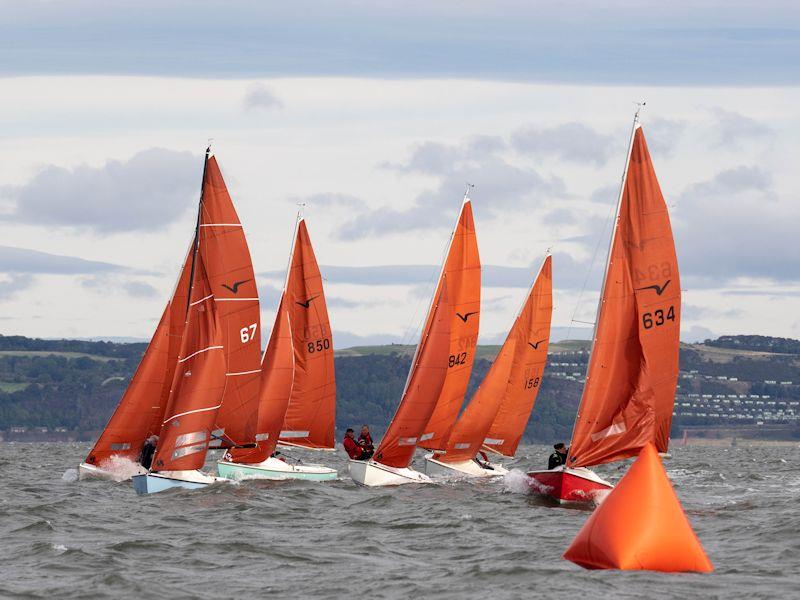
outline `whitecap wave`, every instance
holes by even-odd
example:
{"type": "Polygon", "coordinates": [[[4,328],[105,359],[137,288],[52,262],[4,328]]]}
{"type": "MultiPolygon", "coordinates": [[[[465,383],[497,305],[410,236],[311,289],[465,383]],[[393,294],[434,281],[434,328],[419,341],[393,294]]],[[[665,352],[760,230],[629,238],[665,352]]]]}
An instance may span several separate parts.
{"type": "Polygon", "coordinates": [[[114,481],[120,482],[128,480],[134,475],[141,474],[145,472],[141,465],[125,457],[114,455],[101,462],[99,466],[102,470],[109,474],[114,481]]]}
{"type": "Polygon", "coordinates": [[[68,468],[62,475],[61,480],[67,482],[74,482],[78,480],[78,470],[74,468],[68,468]]]}

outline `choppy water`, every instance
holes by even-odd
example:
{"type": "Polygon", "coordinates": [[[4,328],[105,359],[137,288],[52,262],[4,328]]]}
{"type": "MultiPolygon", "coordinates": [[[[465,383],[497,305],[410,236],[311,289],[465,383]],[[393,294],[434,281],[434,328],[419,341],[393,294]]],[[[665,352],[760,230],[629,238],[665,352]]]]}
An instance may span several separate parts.
{"type": "MultiPolygon", "coordinates": [[[[345,477],[333,483],[251,481],[193,491],[178,490],[137,498],[129,483],[77,482],[73,469],[89,450],[85,444],[0,444],[0,598],[249,598],[258,597],[347,598],[572,598],[578,595],[590,598],[779,598],[800,597],[800,448],[675,448],[665,464],[694,528],[717,570],[711,575],[600,571],[587,571],[559,558],[589,514],[585,511],[551,507],[523,493],[519,473],[497,482],[468,482],[376,489],[359,488],[347,478],[342,453],[321,455],[345,477]]],[[[512,467],[537,467],[546,460],[547,447],[522,447],[512,467]]],[[[620,467],[601,471],[615,481],[622,473],[620,467]]]]}

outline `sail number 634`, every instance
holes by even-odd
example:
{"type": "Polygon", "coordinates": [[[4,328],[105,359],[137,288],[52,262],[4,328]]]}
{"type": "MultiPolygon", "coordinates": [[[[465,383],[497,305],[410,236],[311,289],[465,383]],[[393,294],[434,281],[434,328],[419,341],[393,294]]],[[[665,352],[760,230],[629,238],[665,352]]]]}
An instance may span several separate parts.
{"type": "Polygon", "coordinates": [[[645,329],[649,329],[663,325],[667,321],[675,321],[675,314],[674,307],[670,306],[665,314],[664,310],[658,309],[652,312],[643,313],[642,318],[642,324],[645,329]]]}

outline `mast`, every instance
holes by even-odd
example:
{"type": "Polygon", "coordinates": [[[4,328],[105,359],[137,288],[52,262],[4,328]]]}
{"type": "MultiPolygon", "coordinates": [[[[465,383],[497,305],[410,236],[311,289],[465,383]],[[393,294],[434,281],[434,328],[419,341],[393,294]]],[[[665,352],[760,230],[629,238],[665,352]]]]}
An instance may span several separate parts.
{"type": "MultiPolygon", "coordinates": [[[[588,379],[591,362],[593,357],[599,324],[602,316],[602,310],[605,300],[604,296],[605,288],[611,261],[611,255],[615,238],[618,230],[620,210],[630,163],[631,154],[636,130],[639,125],[639,117],[641,109],[645,106],[646,102],[638,102],[632,124],[624,169],[622,174],[611,235],[609,241],[606,264],[603,275],[593,331],[589,357],[587,363],[584,388],[588,379]]],[[[574,438],[576,428],[580,412],[578,412],[574,420],[570,440],[574,438]]],[[[569,464],[569,455],[568,451],[567,464],[569,464]]],[[[570,441],[570,451],[572,445],[570,441]]]]}
{"type": "MultiPolygon", "coordinates": [[[[455,236],[455,232],[461,217],[463,210],[464,204],[470,200],[469,193],[475,186],[467,181],[464,195],[462,200],[462,204],[451,231],[450,237],[442,259],[440,272],[430,301],[429,306],[424,318],[423,327],[428,320],[430,316],[435,303],[437,301],[436,294],[445,271],[448,256],[455,236]]],[[[420,344],[417,344],[411,363],[411,367],[406,380],[403,393],[405,392],[410,381],[414,366],[418,358],[420,350],[420,344]]]]}
{"type": "Polygon", "coordinates": [[[189,281],[189,287],[187,297],[187,315],[186,319],[188,320],[188,312],[191,300],[196,263],[196,259],[199,248],[199,233],[202,215],[202,211],[205,187],[205,180],[207,169],[208,161],[211,149],[209,144],[205,152],[204,165],[201,183],[201,191],[198,206],[198,212],[197,216],[194,240],[192,250],[192,257],[189,281]]]}

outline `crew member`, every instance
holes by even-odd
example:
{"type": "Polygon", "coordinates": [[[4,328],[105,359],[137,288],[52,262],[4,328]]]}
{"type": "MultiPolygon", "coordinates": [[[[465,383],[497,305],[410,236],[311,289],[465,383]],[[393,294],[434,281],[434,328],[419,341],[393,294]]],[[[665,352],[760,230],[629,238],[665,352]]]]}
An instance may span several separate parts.
{"type": "Polygon", "coordinates": [[[370,458],[374,452],[374,446],[372,438],[369,429],[367,425],[363,425],[361,429],[360,435],[358,441],[359,445],[363,448],[365,452],[369,453],[370,458]]]}
{"type": "Polygon", "coordinates": [[[548,470],[551,470],[559,466],[566,465],[568,449],[564,443],[558,443],[554,445],[554,452],[549,456],[548,465],[548,470]]]}
{"type": "Polygon", "coordinates": [[[152,435],[146,439],[139,454],[138,462],[146,469],[150,469],[157,444],[159,439],[157,435],[152,435]]]}
{"type": "Polygon", "coordinates": [[[355,460],[367,460],[371,455],[371,453],[367,454],[355,439],[354,431],[351,427],[346,430],[345,436],[342,443],[350,459],[355,460]]]}

